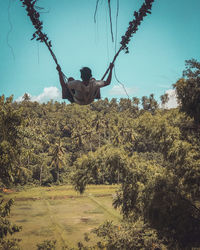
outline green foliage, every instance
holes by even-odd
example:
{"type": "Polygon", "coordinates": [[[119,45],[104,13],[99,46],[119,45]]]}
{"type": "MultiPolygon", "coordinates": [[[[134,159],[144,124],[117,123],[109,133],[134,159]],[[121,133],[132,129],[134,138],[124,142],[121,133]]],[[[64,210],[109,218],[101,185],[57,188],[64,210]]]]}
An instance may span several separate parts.
{"type": "Polygon", "coordinates": [[[152,229],[145,225],[142,221],[138,221],[137,223],[124,223],[120,225],[114,225],[112,222],[108,221],[102,225],[98,228],[92,231],[102,240],[98,242],[97,246],[101,249],[110,249],[108,250],[115,249],[134,249],[138,250],[142,249],[146,250],[153,249],[161,249],[163,250],[167,248],[159,238],[156,231],[152,229]]]}
{"type": "Polygon", "coordinates": [[[176,176],[170,175],[165,176],[157,176],[154,181],[151,185],[147,185],[145,192],[148,197],[144,203],[144,216],[145,220],[149,223],[150,227],[156,229],[161,237],[168,240],[168,244],[172,247],[176,246],[180,249],[191,248],[200,245],[199,235],[200,233],[200,212],[198,208],[189,199],[185,198],[181,192],[181,188],[178,180],[176,176]]]}
{"type": "Polygon", "coordinates": [[[122,181],[122,174],[125,170],[127,164],[126,159],[126,152],[122,149],[109,146],[104,146],[100,148],[95,152],[89,152],[88,155],[83,155],[82,157],[78,158],[75,164],[76,168],[74,174],[72,178],[75,189],[81,193],[83,193],[87,184],[111,184],[118,183],[122,181]]]}
{"type": "MultiPolygon", "coordinates": [[[[72,183],[77,191],[84,193],[87,184],[120,184],[120,188],[114,198],[113,205],[121,211],[125,222],[120,225],[120,229],[111,223],[106,223],[94,232],[100,237],[98,248],[104,247],[108,249],[139,249],[189,249],[200,246],[198,238],[200,217],[199,213],[200,153],[200,129],[198,125],[200,117],[199,108],[199,80],[200,64],[194,60],[190,60],[184,73],[185,79],[181,79],[174,85],[180,104],[180,108],[168,110],[160,108],[152,93],[149,97],[126,99],[100,100],[87,106],[71,105],[51,101],[45,104],[30,101],[29,97],[25,94],[22,103],[12,103],[12,97],[5,99],[4,95],[0,99],[0,179],[3,185],[24,184],[49,185],[63,183],[72,183]],[[142,108],[138,108],[141,101],[142,108]]],[[[162,95],[161,100],[163,105],[168,101],[168,95],[162,95]]],[[[80,241],[79,249],[88,249],[80,241]]]]}
{"type": "Polygon", "coordinates": [[[142,160],[137,153],[131,157],[127,170],[124,174],[122,184],[120,189],[117,193],[115,198],[113,204],[115,208],[120,207],[123,214],[125,218],[128,218],[135,221],[136,220],[143,216],[145,204],[145,200],[148,198],[147,193],[146,187],[152,184],[153,180],[158,176],[162,176],[166,170],[157,164],[153,161],[142,160]]]}
{"type": "Polygon", "coordinates": [[[200,120],[200,63],[193,59],[191,60],[186,61],[186,69],[184,72],[184,76],[186,76],[186,79],[181,79],[176,82],[176,84],[174,84],[174,88],[176,89],[177,97],[179,101],[181,109],[184,112],[194,119],[195,123],[199,124],[200,120]]]}
{"type": "Polygon", "coordinates": [[[13,201],[11,198],[8,202],[4,202],[1,198],[0,203],[0,249],[10,249],[14,250],[15,249],[19,249],[19,245],[18,244],[20,240],[18,239],[9,239],[5,238],[9,235],[13,235],[15,233],[20,231],[21,229],[21,227],[11,223],[8,219],[7,217],[9,216],[11,207],[13,205],[13,201]]]}
{"type": "Polygon", "coordinates": [[[154,97],[154,94],[151,94],[149,97],[149,99],[147,96],[143,96],[142,99],[142,105],[144,110],[151,111],[153,114],[158,108],[158,104],[154,97]]]}
{"type": "Polygon", "coordinates": [[[21,249],[19,245],[19,242],[22,240],[18,239],[10,239],[8,240],[0,240],[0,249],[5,250],[9,250],[7,249],[12,250],[19,250],[21,249]]]}
{"type": "Polygon", "coordinates": [[[166,93],[162,95],[161,94],[160,98],[162,106],[166,106],[165,105],[169,100],[169,95],[166,93]]]}
{"type": "Polygon", "coordinates": [[[55,145],[55,146],[52,152],[52,156],[51,165],[52,169],[51,171],[53,175],[55,182],[58,182],[59,184],[60,178],[60,170],[62,167],[64,163],[63,160],[65,152],[66,153],[64,148],[62,146],[60,141],[59,139],[59,143],[55,145]]]}
{"type": "Polygon", "coordinates": [[[6,101],[4,96],[1,96],[0,99],[0,151],[1,158],[0,156],[0,179],[3,184],[7,185],[7,186],[16,181],[15,175],[18,174],[19,168],[19,157],[20,153],[19,136],[19,132],[22,121],[21,114],[20,110],[15,110],[12,104],[12,99],[13,101],[12,95],[11,97],[6,99],[6,101]]]}
{"type": "Polygon", "coordinates": [[[44,242],[37,244],[37,249],[40,250],[55,250],[56,248],[56,240],[45,240],[44,242]]]}

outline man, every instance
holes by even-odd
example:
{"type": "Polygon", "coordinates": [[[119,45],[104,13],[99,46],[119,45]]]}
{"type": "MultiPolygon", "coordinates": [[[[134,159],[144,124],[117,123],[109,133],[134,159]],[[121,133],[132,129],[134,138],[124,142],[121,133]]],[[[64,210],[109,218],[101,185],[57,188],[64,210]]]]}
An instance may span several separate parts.
{"type": "Polygon", "coordinates": [[[58,69],[60,82],[62,89],[62,97],[63,99],[67,99],[72,103],[74,102],[80,105],[86,105],[91,103],[96,99],[100,99],[100,88],[104,87],[110,84],[112,77],[113,64],[110,64],[109,70],[110,70],[106,81],[100,80],[96,80],[92,78],[92,74],[91,69],[87,67],[83,67],[80,71],[81,73],[81,77],[82,81],[78,80],[75,80],[71,77],[69,78],[67,83],[65,83],[64,77],[62,72],[60,66],[57,66],[57,71],[58,69]]]}

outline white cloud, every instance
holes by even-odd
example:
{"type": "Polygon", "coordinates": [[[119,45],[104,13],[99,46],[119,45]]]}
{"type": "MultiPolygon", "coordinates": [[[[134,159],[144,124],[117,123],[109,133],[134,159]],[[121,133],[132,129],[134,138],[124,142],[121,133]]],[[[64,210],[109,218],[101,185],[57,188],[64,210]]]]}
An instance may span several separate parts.
{"type": "MultiPolygon", "coordinates": [[[[31,101],[36,101],[40,103],[47,102],[51,100],[56,101],[60,101],[61,99],[61,94],[60,90],[56,87],[48,87],[44,88],[43,92],[37,96],[32,96],[32,95],[28,93],[28,94],[30,97],[31,101]]],[[[22,101],[22,97],[20,97],[15,100],[17,101],[22,101]]]]}
{"type": "Polygon", "coordinates": [[[134,88],[124,87],[123,89],[123,86],[119,85],[115,85],[112,87],[113,88],[109,90],[109,94],[115,95],[118,96],[127,96],[128,93],[129,96],[134,94],[136,93],[136,89],[134,88]],[[127,91],[127,95],[126,93],[127,91]]]}
{"type": "Polygon", "coordinates": [[[174,108],[178,107],[177,97],[176,92],[174,89],[170,89],[168,90],[164,93],[168,94],[169,100],[164,106],[164,108],[171,109],[169,108],[174,108]]]}
{"type": "Polygon", "coordinates": [[[45,89],[44,87],[43,93],[42,93],[37,96],[32,96],[31,99],[33,101],[42,102],[46,102],[50,100],[54,100],[55,101],[59,99],[61,99],[61,93],[57,87],[46,87],[45,89]]]}

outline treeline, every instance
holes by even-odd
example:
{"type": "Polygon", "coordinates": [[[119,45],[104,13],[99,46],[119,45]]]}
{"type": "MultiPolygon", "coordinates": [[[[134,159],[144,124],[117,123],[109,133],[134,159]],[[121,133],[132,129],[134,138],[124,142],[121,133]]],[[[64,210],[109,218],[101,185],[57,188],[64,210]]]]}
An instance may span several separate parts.
{"type": "MultiPolygon", "coordinates": [[[[71,176],[76,170],[81,158],[87,156],[101,152],[109,158],[109,154],[113,152],[113,148],[117,149],[123,148],[130,157],[135,152],[141,152],[145,153],[155,151],[151,142],[149,142],[149,150],[140,138],[144,136],[139,132],[141,124],[139,120],[149,119],[146,115],[152,117],[169,112],[160,109],[153,95],[142,98],[143,109],[139,109],[140,100],[138,98],[128,99],[121,99],[118,103],[116,99],[109,101],[107,99],[98,101],[89,106],[69,105],[62,103],[50,101],[46,104],[41,104],[37,102],[31,102],[29,96],[25,94],[22,102],[13,102],[12,97],[6,98],[2,95],[0,99],[1,111],[0,116],[1,132],[1,163],[1,180],[4,185],[22,185],[30,183],[41,185],[49,185],[57,183],[67,183],[71,181],[71,176]]],[[[110,184],[119,182],[119,175],[117,178],[108,169],[108,172],[102,170],[102,174],[98,176],[90,182],[97,183],[110,184]]],[[[105,158],[104,166],[107,159],[101,155],[101,159],[105,158]]]]}
{"type": "MultiPolygon", "coordinates": [[[[180,106],[170,110],[159,107],[152,93],[149,97],[126,99],[101,100],[86,106],[81,106],[50,101],[46,104],[31,102],[29,96],[25,94],[22,103],[13,102],[12,97],[7,98],[0,96],[0,177],[2,186],[23,185],[29,184],[42,185],[50,185],[64,183],[72,183],[77,191],[84,192],[86,184],[107,184],[120,183],[120,188],[114,199],[113,204],[116,208],[120,208],[124,218],[122,224],[117,226],[108,221],[93,232],[100,237],[97,248],[116,249],[190,249],[194,247],[200,247],[200,212],[199,208],[200,188],[200,123],[200,64],[194,60],[189,60],[186,65],[183,78],[174,85],[180,106]]],[[[79,249],[87,249],[84,243],[79,243],[79,249]]],[[[167,94],[161,97],[163,103],[167,101],[167,94]]]]}

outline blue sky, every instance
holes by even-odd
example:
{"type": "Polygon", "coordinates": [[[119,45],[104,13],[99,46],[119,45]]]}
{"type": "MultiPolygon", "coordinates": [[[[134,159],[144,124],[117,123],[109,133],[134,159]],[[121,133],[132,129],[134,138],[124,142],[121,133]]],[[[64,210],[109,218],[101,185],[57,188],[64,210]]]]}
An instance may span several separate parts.
{"type": "MultiPolygon", "coordinates": [[[[172,84],[180,78],[185,64],[185,60],[193,58],[200,60],[200,17],[199,13],[200,7],[200,0],[155,0],[152,10],[152,15],[148,15],[144,20],[129,44],[129,54],[121,53],[118,58],[115,65],[117,77],[125,86],[130,97],[135,96],[140,97],[154,93],[157,99],[168,90],[172,88],[172,84]]],[[[64,73],[75,78],[80,79],[79,69],[84,66],[90,67],[96,80],[101,78],[107,68],[115,53],[115,43],[112,43],[110,29],[107,0],[100,0],[95,23],[94,22],[94,15],[96,0],[38,0],[37,5],[44,8],[40,18],[43,22],[44,31],[52,42],[53,49],[64,73]]],[[[8,96],[14,93],[14,98],[17,99],[27,92],[37,100],[59,99],[61,91],[55,64],[44,44],[30,40],[35,30],[19,0],[0,0],[1,13],[0,18],[1,27],[0,44],[0,95],[4,94],[8,96]]],[[[119,48],[121,37],[126,31],[129,22],[133,17],[133,12],[138,10],[144,0],[119,0],[119,12],[117,30],[117,48],[119,48]]],[[[125,93],[114,77],[110,86],[102,89],[102,97],[115,98],[126,97],[125,93]]],[[[117,0],[111,0],[112,15],[114,38],[116,29],[116,6],[117,0]]]]}

